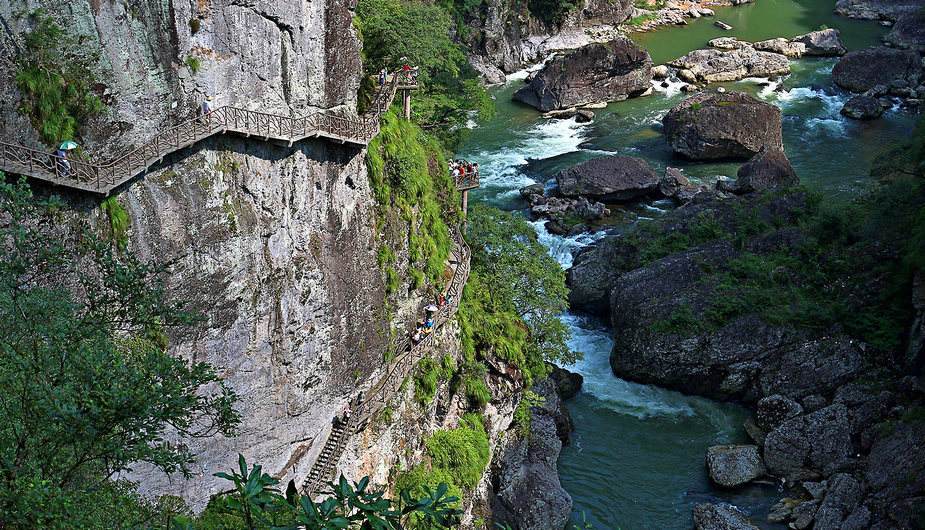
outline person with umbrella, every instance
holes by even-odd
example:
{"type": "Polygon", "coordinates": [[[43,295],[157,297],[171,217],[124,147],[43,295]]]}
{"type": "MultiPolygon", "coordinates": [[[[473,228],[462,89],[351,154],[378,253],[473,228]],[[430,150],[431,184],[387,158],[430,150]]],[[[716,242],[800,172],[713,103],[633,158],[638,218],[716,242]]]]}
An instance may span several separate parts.
{"type": "Polygon", "coordinates": [[[67,152],[77,148],[78,146],[73,140],[66,140],[60,144],[59,148],[54,152],[54,162],[57,174],[62,177],[69,177],[71,173],[71,166],[67,156],[67,152]]]}

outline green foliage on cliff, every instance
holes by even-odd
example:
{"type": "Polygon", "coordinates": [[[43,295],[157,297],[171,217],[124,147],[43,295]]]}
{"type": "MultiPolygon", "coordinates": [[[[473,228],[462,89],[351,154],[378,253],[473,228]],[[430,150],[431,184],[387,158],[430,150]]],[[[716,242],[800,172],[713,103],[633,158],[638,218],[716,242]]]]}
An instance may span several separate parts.
{"type": "Polygon", "coordinates": [[[44,141],[52,145],[76,137],[80,127],[90,117],[103,111],[105,105],[92,91],[93,76],[89,68],[94,58],[76,55],[75,51],[84,48],[77,39],[69,35],[45,12],[38,10],[29,16],[34,28],[25,36],[23,53],[17,60],[16,84],[23,96],[19,111],[28,116],[44,141]]]}
{"type": "MultiPolygon", "coordinates": [[[[405,56],[409,65],[419,67],[419,88],[413,94],[412,119],[449,146],[454,145],[467,130],[465,126],[472,111],[485,115],[493,110],[493,102],[468,62],[463,48],[449,37],[454,24],[451,14],[452,7],[415,0],[360,0],[357,7],[357,25],[363,41],[364,65],[368,75],[374,75],[384,67],[393,72],[402,66],[405,56]]],[[[366,82],[364,94],[368,100],[373,84],[366,82]]]]}
{"type": "Polygon", "coordinates": [[[178,304],[167,302],[160,272],[140,263],[133,256],[118,256],[85,227],[69,226],[58,201],[35,199],[24,182],[14,186],[0,181],[0,242],[3,258],[0,262],[0,411],[0,521],[5,528],[108,528],[141,525],[151,509],[125,484],[109,481],[116,474],[142,462],[169,473],[190,474],[194,456],[183,440],[232,433],[240,420],[232,405],[236,397],[208,364],[190,362],[167,353],[164,342],[166,330],[190,324],[194,319],[178,304]],[[168,432],[180,443],[168,443],[168,432]]]}
{"type": "MultiPolygon", "coordinates": [[[[457,428],[438,431],[425,440],[427,459],[409,470],[399,473],[396,482],[396,490],[408,492],[412,496],[419,496],[426,493],[426,488],[432,489],[442,482],[448,485],[450,495],[461,497],[461,493],[476,486],[489,462],[490,452],[488,436],[481,416],[477,414],[465,414],[457,428]]],[[[408,528],[421,530],[443,528],[419,517],[412,517],[408,528]]]]}
{"type": "Polygon", "coordinates": [[[453,377],[456,371],[456,364],[453,358],[449,355],[445,355],[440,362],[430,357],[426,357],[419,362],[416,368],[414,377],[415,399],[423,406],[430,404],[434,399],[440,383],[448,381],[453,377]]]}
{"type": "Polygon", "coordinates": [[[107,215],[111,232],[112,239],[120,250],[125,250],[128,242],[127,233],[130,226],[130,218],[127,211],[118,201],[117,197],[109,197],[101,202],[100,207],[103,212],[107,215]]]}
{"type": "MultiPolygon", "coordinates": [[[[400,220],[407,228],[403,230],[395,230],[397,236],[405,237],[412,268],[418,268],[432,283],[442,282],[446,264],[452,245],[448,226],[457,223],[459,212],[459,198],[440,145],[415,125],[390,112],[383,116],[381,132],[369,145],[366,161],[372,186],[380,211],[380,227],[386,231],[400,220]]],[[[387,265],[386,271],[393,270],[394,250],[380,250],[380,265],[387,265]]],[[[395,290],[394,279],[389,279],[389,288],[395,290]]]]}
{"type": "Polygon", "coordinates": [[[534,230],[524,219],[513,214],[482,206],[476,206],[471,211],[468,225],[467,238],[472,249],[472,273],[465,289],[459,313],[464,353],[470,360],[478,357],[499,359],[514,366],[522,372],[527,383],[545,375],[548,371],[547,362],[572,363],[578,355],[567,347],[568,331],[558,316],[567,309],[567,291],[564,272],[538,241],[534,230]]]}

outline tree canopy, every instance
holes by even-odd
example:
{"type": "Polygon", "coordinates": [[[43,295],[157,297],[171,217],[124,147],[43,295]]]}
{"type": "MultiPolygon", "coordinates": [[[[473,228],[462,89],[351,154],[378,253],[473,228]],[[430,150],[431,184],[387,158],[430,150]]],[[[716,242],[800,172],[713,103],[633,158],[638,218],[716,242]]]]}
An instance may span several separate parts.
{"type": "MultiPolygon", "coordinates": [[[[0,263],[0,418],[0,526],[11,528],[95,528],[129,502],[111,479],[136,463],[146,463],[165,472],[189,474],[194,455],[184,442],[196,437],[233,434],[240,418],[233,407],[235,395],[208,364],[188,361],[168,354],[166,330],[194,321],[181,305],[168,302],[160,273],[129,255],[120,256],[88,230],[65,218],[59,201],[34,198],[26,183],[7,184],[0,173],[0,241],[4,257],[0,263]]],[[[139,517],[138,506],[126,510],[139,517]]]]}

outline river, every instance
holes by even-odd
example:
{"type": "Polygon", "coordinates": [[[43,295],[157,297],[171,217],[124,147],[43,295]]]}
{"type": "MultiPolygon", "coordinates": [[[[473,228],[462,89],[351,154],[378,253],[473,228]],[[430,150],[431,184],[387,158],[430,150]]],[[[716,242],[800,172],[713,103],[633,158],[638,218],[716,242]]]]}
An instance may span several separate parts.
{"type": "MultiPolygon", "coordinates": [[[[718,491],[710,485],[703,462],[706,447],[719,443],[746,441],[742,423],[748,411],[736,406],[624,381],[612,375],[608,361],[613,339],[607,324],[571,312],[562,317],[572,331],[571,347],[585,355],[573,368],[586,378],[582,392],[567,404],[577,426],[571,445],[564,448],[558,465],[562,484],[574,499],[574,523],[586,522],[595,529],[690,529],[692,507],[696,503],[723,498],[745,509],[760,527],[775,528],[764,521],[769,505],[778,499],[775,485],[760,485],[734,492],[718,491]]],[[[691,163],[673,159],[660,133],[660,118],[683,98],[677,87],[659,88],[654,95],[612,104],[596,113],[595,122],[584,126],[571,120],[543,120],[534,109],[511,102],[510,96],[521,85],[517,78],[493,91],[498,106],[494,117],[477,124],[457,155],[481,163],[482,185],[472,199],[513,211],[525,208],[517,190],[535,182],[547,184],[558,170],[586,159],[613,153],[645,157],[659,172],[669,165],[682,168],[695,180],[708,183],[720,176],[734,176],[739,164],[691,163]]],[[[851,122],[838,113],[847,97],[832,86],[830,75],[835,59],[804,59],[792,62],[793,72],[778,85],[759,78],[724,85],[728,88],[745,91],[778,105],[784,113],[784,139],[787,153],[804,184],[827,194],[850,199],[871,183],[868,174],[873,157],[906,136],[914,124],[911,116],[895,108],[875,122],[851,122]]],[[[656,65],[703,46],[712,37],[733,35],[751,41],[780,36],[790,37],[825,26],[838,28],[850,50],[876,44],[884,29],[873,23],[845,19],[832,15],[833,1],[758,0],[755,4],[717,10],[717,18],[734,26],[728,33],[713,26],[710,17],[693,21],[688,25],[633,36],[651,52],[656,65]]],[[[551,235],[536,221],[538,237],[565,269],[571,265],[573,251],[601,237],[589,234],[568,238],[551,235]]],[[[671,206],[658,201],[621,209],[618,216],[625,225],[661,216],[671,206]]]]}

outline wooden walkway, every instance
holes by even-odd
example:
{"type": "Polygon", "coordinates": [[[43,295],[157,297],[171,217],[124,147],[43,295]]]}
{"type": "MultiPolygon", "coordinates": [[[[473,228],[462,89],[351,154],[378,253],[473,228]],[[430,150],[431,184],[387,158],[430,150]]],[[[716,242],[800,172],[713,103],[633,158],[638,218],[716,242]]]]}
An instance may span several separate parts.
{"type": "Polygon", "coordinates": [[[454,243],[452,261],[456,265],[454,274],[445,293],[447,304],[440,308],[435,318],[435,331],[416,344],[411,343],[410,338],[406,337],[400,342],[397,350],[399,354],[390,364],[386,372],[363,396],[347,423],[337,422],[332,428],[331,432],[302,487],[303,495],[316,495],[329,481],[333,480],[337,464],[352,434],[361,430],[386,407],[391,399],[398,394],[405,379],[411,375],[419,360],[433,354],[434,333],[456,314],[462,293],[470,272],[470,250],[458,228],[451,232],[454,243]]]}
{"type": "Polygon", "coordinates": [[[27,176],[61,186],[106,195],[162,160],[165,156],[217,134],[234,133],[267,141],[285,142],[289,145],[308,138],[318,138],[365,147],[379,132],[381,116],[390,108],[398,90],[412,90],[417,88],[408,77],[395,73],[389,82],[379,89],[367,112],[358,116],[341,116],[328,111],[322,111],[303,117],[282,116],[228,106],[218,108],[208,114],[187,121],[161,132],[142,146],[117,159],[106,162],[87,162],[69,159],[70,170],[64,170],[59,159],[49,153],[0,140],[0,170],[27,176]]]}

